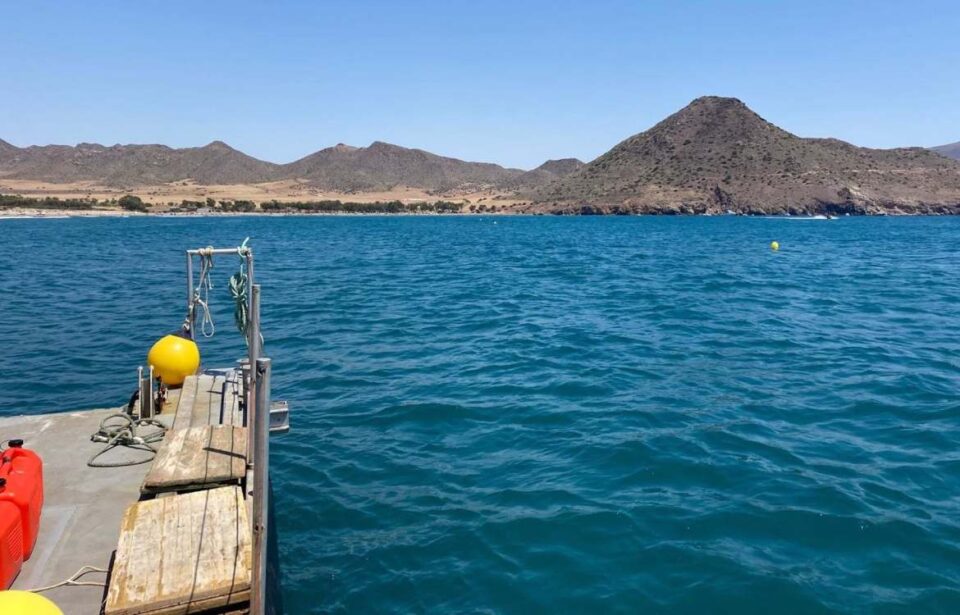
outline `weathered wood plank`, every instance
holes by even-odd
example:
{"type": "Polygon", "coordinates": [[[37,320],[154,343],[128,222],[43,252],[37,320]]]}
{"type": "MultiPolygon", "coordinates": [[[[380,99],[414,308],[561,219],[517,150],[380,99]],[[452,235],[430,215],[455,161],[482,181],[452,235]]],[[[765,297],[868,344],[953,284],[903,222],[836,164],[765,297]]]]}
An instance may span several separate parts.
{"type": "Polygon", "coordinates": [[[180,489],[185,487],[236,482],[243,478],[246,466],[247,432],[245,428],[223,425],[206,425],[169,431],[161,444],[143,483],[142,492],[150,493],[180,489]]]}
{"type": "Polygon", "coordinates": [[[251,531],[241,489],[237,487],[224,487],[140,502],[129,507],[125,514],[104,610],[105,615],[177,615],[206,609],[226,607],[248,601],[251,570],[251,531]]]}
{"type": "Polygon", "coordinates": [[[181,386],[179,396],[177,400],[176,412],[173,427],[176,429],[189,427],[190,425],[194,402],[198,387],[197,376],[191,375],[186,378],[181,386]]]}
{"type": "Polygon", "coordinates": [[[216,408],[218,413],[222,398],[222,377],[206,374],[202,374],[197,377],[198,388],[192,409],[190,427],[220,423],[212,419],[215,415],[214,408],[216,408]]]}
{"type": "Polygon", "coordinates": [[[232,398],[234,394],[238,394],[237,385],[230,382],[224,374],[201,374],[187,377],[181,390],[174,427],[178,429],[214,424],[235,424],[231,412],[235,414],[239,413],[238,401],[232,398]]]}

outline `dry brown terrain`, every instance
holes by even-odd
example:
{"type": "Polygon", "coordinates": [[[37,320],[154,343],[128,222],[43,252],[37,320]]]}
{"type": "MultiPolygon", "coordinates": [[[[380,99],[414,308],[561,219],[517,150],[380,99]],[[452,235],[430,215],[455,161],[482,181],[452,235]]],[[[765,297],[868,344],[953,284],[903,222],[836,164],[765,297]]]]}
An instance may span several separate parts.
{"type": "MultiPolygon", "coordinates": [[[[59,145],[16,147],[0,140],[0,195],[99,200],[93,214],[117,212],[114,202],[124,195],[134,195],[151,205],[150,212],[208,210],[203,204],[211,198],[222,212],[255,211],[254,202],[270,211],[423,213],[432,211],[478,213],[500,212],[586,214],[610,213],[685,214],[719,213],[764,214],[960,214],[960,162],[924,148],[864,149],[838,140],[798,137],[763,119],[736,98],[701,97],[648,130],[628,138],[586,165],[575,159],[552,160],[530,171],[465,161],[381,142],[360,148],[339,144],[284,165],[261,161],[217,141],[202,147],[176,149],[161,145],[59,145]],[[271,201],[296,204],[278,208],[271,201]]],[[[33,205],[9,197],[4,212],[33,205]]],[[[73,203],[68,206],[90,211],[90,203],[73,203]]],[[[62,211],[63,203],[53,203],[47,209],[62,211]]]]}
{"type": "Polygon", "coordinates": [[[207,198],[218,200],[248,200],[256,202],[275,200],[282,202],[336,200],[347,202],[368,203],[398,200],[405,203],[432,202],[439,200],[463,201],[467,204],[494,201],[498,204],[505,205],[520,202],[512,193],[495,190],[473,190],[451,191],[438,195],[419,188],[399,186],[389,190],[364,192],[341,192],[322,190],[305,183],[291,180],[254,184],[204,185],[191,181],[184,181],[152,186],[144,186],[122,189],[99,185],[94,182],[51,183],[32,180],[0,179],[0,194],[17,194],[30,197],[93,198],[101,201],[119,198],[128,194],[137,195],[146,202],[157,205],[178,204],[182,201],[203,201],[207,198]]]}
{"type": "Polygon", "coordinates": [[[960,163],[923,148],[902,148],[885,150],[862,148],[834,139],[800,138],[764,120],[736,98],[702,97],[645,132],[630,137],[582,168],[530,191],[534,205],[524,208],[530,212],[688,214],[733,212],[747,214],[960,214],[960,163]]]}

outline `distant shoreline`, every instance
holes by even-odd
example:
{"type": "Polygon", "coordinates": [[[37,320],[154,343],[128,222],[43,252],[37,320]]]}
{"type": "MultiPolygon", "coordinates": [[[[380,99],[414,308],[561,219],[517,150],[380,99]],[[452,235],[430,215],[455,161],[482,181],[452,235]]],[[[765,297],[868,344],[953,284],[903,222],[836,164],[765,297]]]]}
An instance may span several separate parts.
{"type": "MultiPolygon", "coordinates": [[[[131,212],[118,209],[82,210],[13,209],[0,211],[0,219],[56,219],[79,218],[207,218],[230,217],[415,217],[480,217],[487,216],[508,217],[513,216],[536,217],[637,217],[641,216],[662,217],[772,218],[793,219],[825,219],[821,216],[812,214],[740,213],[731,214],[703,213],[668,213],[646,212],[625,214],[607,213],[585,213],[530,212],[509,210],[493,212],[353,212],[204,212],[131,212]]],[[[958,214],[885,212],[887,213],[864,213],[841,215],[833,218],[858,217],[941,217],[958,214]]]]}

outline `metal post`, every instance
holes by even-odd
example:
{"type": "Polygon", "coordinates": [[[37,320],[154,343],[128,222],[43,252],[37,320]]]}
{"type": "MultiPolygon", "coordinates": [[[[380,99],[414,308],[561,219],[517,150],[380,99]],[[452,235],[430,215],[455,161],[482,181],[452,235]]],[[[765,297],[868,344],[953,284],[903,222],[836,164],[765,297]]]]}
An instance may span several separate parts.
{"type": "Polygon", "coordinates": [[[255,363],[256,359],[259,355],[259,342],[260,338],[259,331],[259,286],[256,285],[254,275],[254,261],[252,249],[247,248],[246,256],[247,274],[247,282],[250,293],[248,299],[248,311],[250,320],[250,324],[248,334],[248,347],[250,350],[250,360],[251,368],[255,363]],[[256,331],[254,336],[254,327],[256,331]]]}
{"type": "Polygon", "coordinates": [[[263,615],[266,610],[266,597],[267,551],[269,496],[269,410],[271,403],[270,381],[271,375],[271,358],[259,358],[256,363],[251,378],[256,380],[256,412],[252,431],[248,426],[248,439],[255,441],[255,455],[256,463],[253,470],[252,532],[253,536],[253,563],[251,583],[250,611],[251,615],[263,615]]]}
{"type": "Polygon", "coordinates": [[[247,415],[248,439],[247,462],[248,467],[254,466],[259,463],[254,444],[256,437],[250,437],[252,427],[259,424],[261,414],[267,415],[267,421],[269,417],[269,405],[260,407],[260,396],[258,392],[259,382],[258,374],[255,369],[259,356],[260,324],[259,312],[261,291],[260,286],[255,284],[251,287],[249,319],[249,342],[248,346],[249,358],[249,389],[247,393],[247,415]]]}
{"type": "MultiPolygon", "coordinates": [[[[254,281],[254,265],[253,252],[251,248],[246,248],[245,256],[247,269],[248,307],[248,328],[247,332],[248,358],[249,367],[252,373],[259,355],[259,346],[254,344],[259,342],[259,290],[254,281]],[[253,334],[256,328],[256,335],[253,334]]],[[[247,390],[246,400],[249,416],[250,410],[255,404],[255,379],[251,377],[249,382],[252,386],[247,390]]]]}
{"type": "Polygon", "coordinates": [[[188,296],[187,303],[187,318],[190,329],[189,332],[191,338],[193,338],[194,314],[193,297],[194,293],[193,282],[193,257],[191,251],[186,251],[186,266],[188,282],[187,283],[188,296]]]}
{"type": "MultiPolygon", "coordinates": [[[[143,366],[138,366],[138,394],[137,394],[139,405],[137,418],[144,418],[144,408],[145,406],[143,398],[144,385],[143,376],[144,371],[143,366]]],[[[130,413],[133,413],[133,408],[130,408],[130,413]]]]}
{"type": "Polygon", "coordinates": [[[154,389],[155,379],[154,366],[150,364],[149,369],[148,402],[149,415],[148,418],[152,418],[157,414],[156,399],[154,389]]]}

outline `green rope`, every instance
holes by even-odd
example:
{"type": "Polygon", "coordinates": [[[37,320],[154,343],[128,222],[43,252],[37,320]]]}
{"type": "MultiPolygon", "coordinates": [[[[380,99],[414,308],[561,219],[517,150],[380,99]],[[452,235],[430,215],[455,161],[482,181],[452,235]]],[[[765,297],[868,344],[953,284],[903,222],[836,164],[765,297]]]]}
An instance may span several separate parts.
{"type": "MultiPolygon", "coordinates": [[[[235,302],[234,317],[237,329],[243,334],[245,341],[249,346],[249,280],[247,272],[245,254],[249,237],[247,237],[238,248],[237,252],[240,259],[240,270],[229,278],[229,290],[235,302]]],[[[264,341],[261,333],[260,340],[261,347],[264,341]]]]}
{"type": "MultiPolygon", "coordinates": [[[[250,294],[246,258],[249,249],[247,245],[250,239],[248,236],[237,249],[240,265],[238,272],[229,278],[228,289],[235,303],[234,314],[234,319],[237,329],[243,334],[245,341],[249,346],[249,301],[250,294]]],[[[198,283],[195,287],[192,304],[200,309],[200,332],[205,337],[212,337],[215,332],[215,326],[209,304],[209,296],[212,285],[210,273],[214,265],[213,258],[213,247],[198,250],[200,259],[200,271],[198,283]]],[[[184,328],[192,332],[191,317],[189,313],[184,328]]],[[[263,339],[262,335],[260,341],[262,346],[263,339]]],[[[194,311],[193,306],[190,311],[194,311]]]]}

